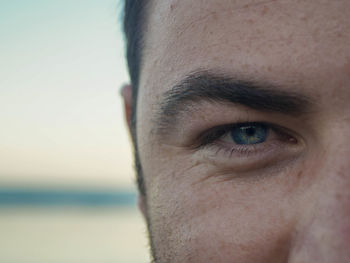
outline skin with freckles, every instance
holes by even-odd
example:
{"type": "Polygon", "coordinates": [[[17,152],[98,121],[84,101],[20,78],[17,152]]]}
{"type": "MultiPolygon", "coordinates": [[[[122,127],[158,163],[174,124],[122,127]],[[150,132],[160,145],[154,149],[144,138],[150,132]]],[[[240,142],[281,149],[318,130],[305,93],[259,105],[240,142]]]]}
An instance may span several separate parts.
{"type": "MultiPolygon", "coordinates": [[[[137,106],[137,141],[146,189],[146,196],[140,196],[140,203],[148,224],[154,262],[175,262],[270,263],[275,262],[308,263],[315,262],[319,263],[350,262],[350,28],[350,2],[346,0],[214,0],[208,1],[152,0],[147,9],[147,18],[137,106]],[[294,114],[251,107],[243,103],[212,100],[202,97],[178,102],[177,112],[173,111],[163,118],[176,118],[176,123],[159,132],[159,121],[167,94],[186,79],[190,83],[182,91],[190,91],[202,85],[192,81],[190,77],[202,80],[206,77],[231,80],[236,83],[252,83],[257,90],[268,89],[306,98],[309,102],[307,110],[294,114]],[[232,133],[256,123],[266,125],[268,132],[266,140],[253,144],[237,144],[232,133]]],[[[130,95],[126,97],[127,113],[130,106],[130,95]]],[[[214,86],[225,85],[218,81],[214,86]]]]}

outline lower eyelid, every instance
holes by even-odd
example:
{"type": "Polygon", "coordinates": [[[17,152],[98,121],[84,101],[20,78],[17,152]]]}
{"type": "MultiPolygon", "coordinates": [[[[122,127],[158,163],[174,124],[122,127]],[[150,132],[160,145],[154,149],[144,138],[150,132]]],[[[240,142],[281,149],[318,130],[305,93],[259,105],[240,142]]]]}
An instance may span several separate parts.
{"type": "Polygon", "coordinates": [[[225,151],[231,155],[228,157],[232,157],[234,155],[240,154],[244,156],[249,156],[253,154],[258,154],[262,152],[265,152],[270,151],[277,147],[281,146],[281,143],[276,140],[271,141],[257,144],[245,145],[241,145],[230,143],[221,140],[217,140],[219,141],[213,143],[211,147],[218,147],[217,153],[218,152],[220,148],[223,152],[225,151]]]}
{"type": "Polygon", "coordinates": [[[297,146],[285,147],[281,146],[281,142],[273,141],[264,145],[254,145],[247,147],[229,147],[226,145],[220,145],[220,142],[214,143],[203,148],[200,154],[200,158],[206,162],[210,163],[220,169],[229,169],[231,172],[236,173],[245,172],[263,168],[266,168],[281,162],[282,160],[293,159],[302,151],[302,147],[297,146]]]}

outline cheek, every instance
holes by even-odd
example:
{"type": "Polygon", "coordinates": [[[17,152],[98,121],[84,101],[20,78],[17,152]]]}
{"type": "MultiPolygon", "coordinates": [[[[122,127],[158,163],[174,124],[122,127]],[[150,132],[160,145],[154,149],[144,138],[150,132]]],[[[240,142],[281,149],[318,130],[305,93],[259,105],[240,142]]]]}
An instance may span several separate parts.
{"type": "Polygon", "coordinates": [[[270,178],[255,182],[240,182],[232,180],[222,181],[211,179],[195,182],[190,178],[197,177],[203,167],[196,167],[186,172],[168,174],[153,181],[149,198],[149,214],[154,246],[158,254],[177,260],[174,262],[284,262],[288,254],[290,236],[294,223],[290,192],[293,182],[286,179],[270,178]]]}
{"type": "Polygon", "coordinates": [[[188,262],[245,262],[250,263],[261,262],[284,262],[288,255],[290,235],[290,226],[287,224],[280,224],[281,221],[276,218],[265,218],[246,207],[241,209],[228,209],[224,206],[205,213],[204,215],[195,218],[189,222],[180,226],[180,233],[186,233],[187,237],[180,250],[177,255],[186,254],[192,259],[188,262]],[[185,248],[186,253],[182,251],[185,248]]]}

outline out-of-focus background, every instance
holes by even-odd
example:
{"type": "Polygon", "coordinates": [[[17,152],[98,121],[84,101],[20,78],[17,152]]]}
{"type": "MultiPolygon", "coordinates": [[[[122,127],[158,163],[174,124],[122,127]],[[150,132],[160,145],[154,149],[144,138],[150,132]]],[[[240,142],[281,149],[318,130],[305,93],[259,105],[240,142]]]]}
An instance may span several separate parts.
{"type": "Polygon", "coordinates": [[[148,248],[144,223],[136,208],[136,196],[130,143],[124,121],[119,90],[122,84],[128,82],[121,25],[122,0],[0,0],[0,262],[13,263],[41,263],[109,262],[136,263],[148,262],[148,248]]]}

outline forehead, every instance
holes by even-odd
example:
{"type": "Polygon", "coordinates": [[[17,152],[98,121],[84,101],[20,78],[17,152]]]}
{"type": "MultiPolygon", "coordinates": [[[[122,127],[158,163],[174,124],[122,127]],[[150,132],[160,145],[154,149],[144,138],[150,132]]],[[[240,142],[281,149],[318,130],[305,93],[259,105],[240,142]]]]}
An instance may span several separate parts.
{"type": "Polygon", "coordinates": [[[140,74],[140,103],[152,104],[154,98],[171,88],[172,84],[190,72],[200,69],[214,69],[249,78],[268,78],[278,82],[298,82],[306,79],[323,83],[319,76],[327,76],[323,73],[332,69],[336,72],[350,70],[343,67],[349,67],[350,21],[350,2],[346,0],[276,0],[272,1],[252,0],[196,0],[192,1],[176,0],[153,0],[149,6],[142,66],[140,74]]]}

